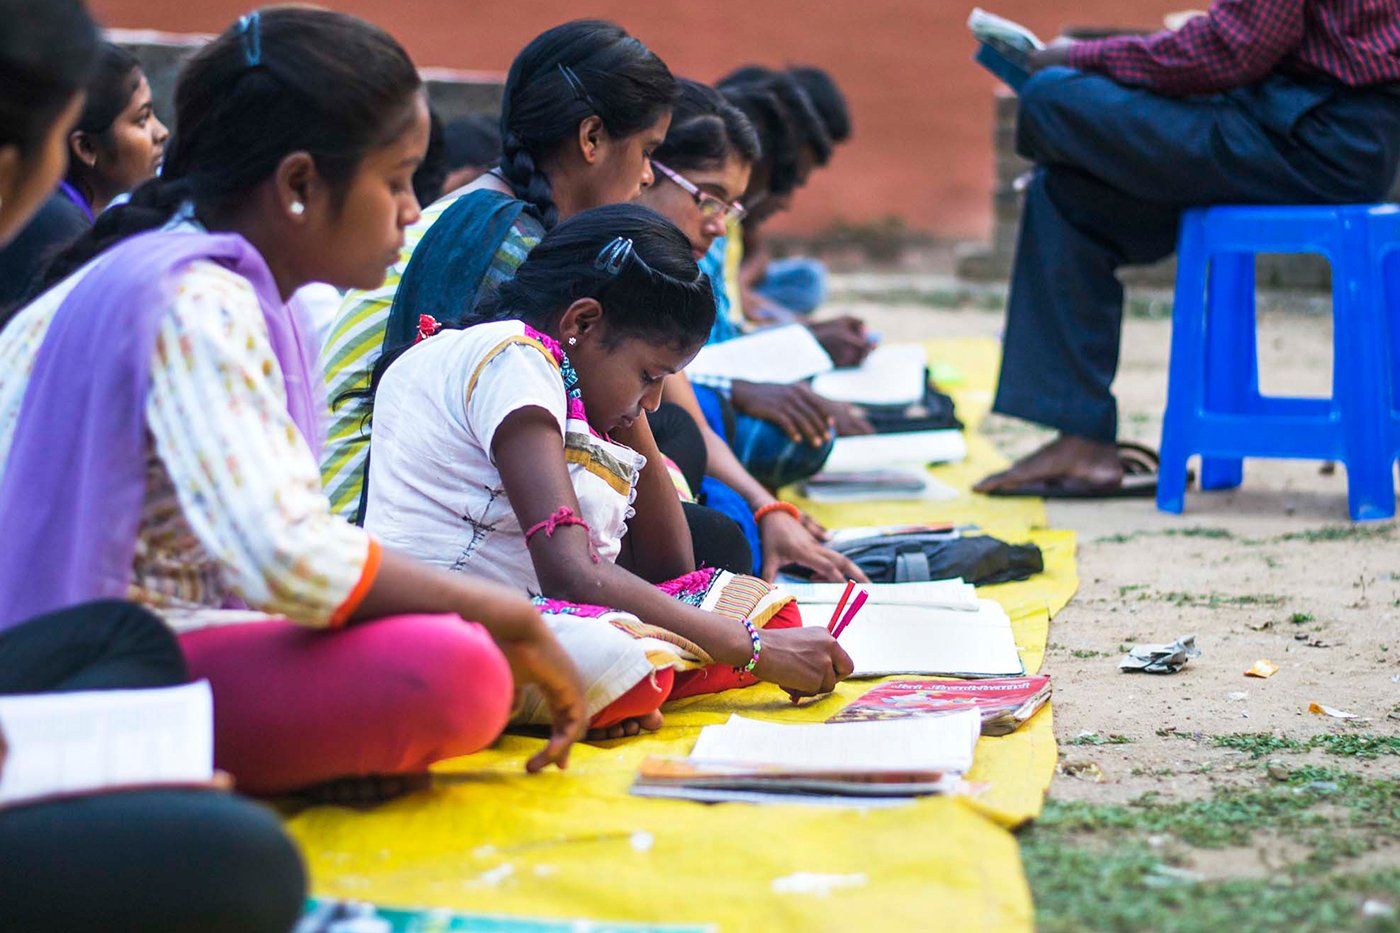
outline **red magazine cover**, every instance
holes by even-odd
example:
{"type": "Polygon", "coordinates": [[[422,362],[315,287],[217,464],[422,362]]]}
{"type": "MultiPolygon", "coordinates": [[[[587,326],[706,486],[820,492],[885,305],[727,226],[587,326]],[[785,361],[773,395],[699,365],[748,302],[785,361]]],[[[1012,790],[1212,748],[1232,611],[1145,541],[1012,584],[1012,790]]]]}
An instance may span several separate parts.
{"type": "Polygon", "coordinates": [[[1012,732],[1048,702],[1051,694],[1050,678],[1047,674],[1026,677],[980,680],[956,680],[923,678],[892,681],[878,685],[826,721],[834,723],[892,719],[953,712],[973,706],[981,710],[983,735],[1002,735],[1012,732]]]}

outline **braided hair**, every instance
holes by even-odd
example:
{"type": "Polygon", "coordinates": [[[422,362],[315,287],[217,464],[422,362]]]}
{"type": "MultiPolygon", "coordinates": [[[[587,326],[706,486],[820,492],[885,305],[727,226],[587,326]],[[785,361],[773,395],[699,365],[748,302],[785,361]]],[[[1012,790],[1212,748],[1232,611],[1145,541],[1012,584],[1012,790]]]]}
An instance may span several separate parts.
{"type": "Polygon", "coordinates": [[[676,81],[665,64],[640,41],[612,23],[595,20],[577,20],[553,28],[536,37],[515,57],[506,79],[500,120],[502,152],[498,170],[518,199],[525,201],[547,231],[559,221],[551,183],[541,163],[575,136],[581,121],[596,114],[611,137],[623,138],[649,127],[669,111],[676,94],[676,81]]]}
{"type": "Polygon", "coordinates": [[[123,238],[164,225],[187,201],[193,204],[196,217],[212,228],[247,200],[248,194],[273,174],[288,153],[307,151],[335,196],[343,199],[363,157],[400,135],[412,119],[421,82],[414,65],[397,42],[379,28],[352,16],[308,7],[271,7],[246,16],[199,51],[182,69],[175,92],[175,129],[161,176],[138,186],[128,203],[105,211],[92,228],[53,260],[45,272],[45,286],[59,280],[123,238]]]}

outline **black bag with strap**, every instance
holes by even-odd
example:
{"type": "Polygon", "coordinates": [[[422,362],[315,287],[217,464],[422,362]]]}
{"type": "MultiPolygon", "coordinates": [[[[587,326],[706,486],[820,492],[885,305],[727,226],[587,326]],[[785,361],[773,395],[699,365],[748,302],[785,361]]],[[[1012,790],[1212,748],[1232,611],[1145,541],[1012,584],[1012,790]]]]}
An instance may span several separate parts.
{"type": "Polygon", "coordinates": [[[835,543],[830,546],[850,559],[875,583],[901,583],[960,578],[975,586],[1023,580],[1044,570],[1043,555],[1035,544],[1013,545],[990,536],[962,536],[937,532],[917,532],[906,534],[885,535],[835,543]]]}

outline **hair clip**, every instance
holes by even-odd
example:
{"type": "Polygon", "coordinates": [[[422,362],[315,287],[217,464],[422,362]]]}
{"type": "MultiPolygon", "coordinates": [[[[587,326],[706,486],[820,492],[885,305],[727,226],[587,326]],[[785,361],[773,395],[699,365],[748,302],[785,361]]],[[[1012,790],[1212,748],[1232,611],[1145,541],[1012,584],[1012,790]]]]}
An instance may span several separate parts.
{"type": "Polygon", "coordinates": [[[587,92],[578,76],[571,67],[563,63],[559,63],[557,67],[569,85],[578,101],[585,103],[596,110],[596,106],[587,92]]]}
{"type": "Polygon", "coordinates": [[[601,250],[595,259],[594,266],[597,270],[606,272],[610,275],[618,276],[628,260],[634,253],[634,245],[632,239],[619,236],[614,239],[601,250]]]}
{"type": "Polygon", "coordinates": [[[242,39],[246,63],[250,67],[256,67],[262,63],[262,57],[260,27],[260,11],[240,17],[238,22],[240,35],[242,39]]]}

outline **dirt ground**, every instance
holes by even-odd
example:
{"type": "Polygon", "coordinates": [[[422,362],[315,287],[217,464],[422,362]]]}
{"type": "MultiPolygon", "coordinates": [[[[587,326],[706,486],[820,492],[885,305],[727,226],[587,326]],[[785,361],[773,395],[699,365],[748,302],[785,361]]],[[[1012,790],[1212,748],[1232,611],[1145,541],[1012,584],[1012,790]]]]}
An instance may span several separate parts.
{"type": "MultiPolygon", "coordinates": [[[[1304,741],[1330,732],[1400,735],[1400,532],[1394,522],[1352,525],[1347,517],[1345,469],[1312,462],[1247,461],[1244,486],[1231,492],[1190,492],[1184,515],[1160,514],[1151,500],[1049,503],[1050,524],[1078,532],[1080,590],[1052,624],[1044,671],[1054,675],[1055,726],[1062,762],[1097,764],[1103,781],[1061,774],[1051,787],[1051,800],[1123,804],[1154,792],[1163,803],[1198,799],[1231,782],[1257,782],[1264,763],[1238,749],[1218,746],[1212,738],[1240,733],[1268,733],[1304,741]],[[1194,633],[1201,655],[1172,677],[1119,673],[1118,662],[1130,642],[1165,642],[1194,633]],[[1313,702],[1352,712],[1364,720],[1346,722],[1307,712],[1313,702]],[[1259,658],[1274,661],[1280,669],[1270,680],[1243,676],[1259,658]]],[[[1327,395],[1331,376],[1331,324],[1326,315],[1269,310],[1260,315],[1261,385],[1266,392],[1327,395]]],[[[1158,446],[1165,397],[1170,325],[1166,320],[1128,317],[1117,384],[1122,437],[1158,446]]],[[[846,303],[890,339],[1000,335],[1000,311],[938,308],[939,300],[911,298],[903,287],[897,300],[846,303]]],[[[1256,877],[1288,857],[1288,840],[1275,838],[1262,846],[1190,851],[1183,864],[1208,879],[1256,877]]],[[[1011,457],[1026,452],[1050,436],[1024,424],[993,416],[981,428],[1011,457]]],[[[1396,756],[1326,760],[1372,780],[1400,777],[1396,756]]],[[[1372,868],[1400,866],[1400,848],[1391,841],[1362,857],[1372,868]]],[[[1289,765],[1323,760],[1313,751],[1290,758],[1289,765]]]]}

